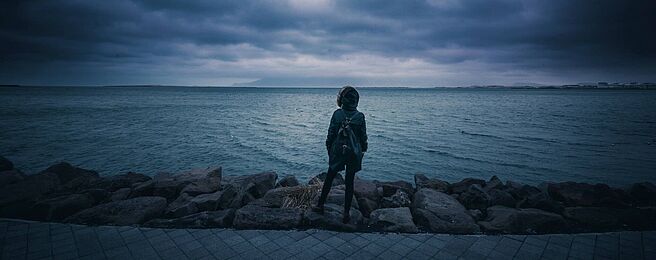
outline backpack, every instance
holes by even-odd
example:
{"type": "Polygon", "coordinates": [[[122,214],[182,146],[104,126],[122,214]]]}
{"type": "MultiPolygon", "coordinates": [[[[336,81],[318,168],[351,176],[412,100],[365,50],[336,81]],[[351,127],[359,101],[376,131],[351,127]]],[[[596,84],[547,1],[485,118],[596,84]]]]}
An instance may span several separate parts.
{"type": "Polygon", "coordinates": [[[335,140],[332,145],[332,152],[340,157],[347,159],[356,160],[362,158],[363,153],[361,147],[361,145],[355,133],[351,127],[351,122],[352,118],[359,114],[357,113],[350,117],[346,117],[346,113],[342,111],[344,114],[345,118],[342,122],[338,130],[335,140]]]}

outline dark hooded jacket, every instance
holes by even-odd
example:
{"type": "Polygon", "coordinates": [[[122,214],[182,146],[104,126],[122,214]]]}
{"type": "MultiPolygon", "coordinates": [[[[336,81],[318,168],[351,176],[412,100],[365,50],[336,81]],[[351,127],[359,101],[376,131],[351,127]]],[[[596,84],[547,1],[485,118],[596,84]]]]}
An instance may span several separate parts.
{"type": "Polygon", "coordinates": [[[368,148],[365,118],[364,114],[358,111],[357,108],[359,100],[359,93],[354,89],[341,96],[341,108],[334,111],[331,120],[326,140],[326,145],[329,156],[329,166],[331,170],[339,171],[344,170],[347,163],[351,169],[348,170],[356,172],[361,170],[361,158],[357,158],[356,160],[350,160],[348,161],[344,158],[331,153],[331,148],[337,136],[337,133],[343,120],[347,117],[351,118],[351,126],[357,139],[360,143],[362,151],[366,152],[368,148]]]}

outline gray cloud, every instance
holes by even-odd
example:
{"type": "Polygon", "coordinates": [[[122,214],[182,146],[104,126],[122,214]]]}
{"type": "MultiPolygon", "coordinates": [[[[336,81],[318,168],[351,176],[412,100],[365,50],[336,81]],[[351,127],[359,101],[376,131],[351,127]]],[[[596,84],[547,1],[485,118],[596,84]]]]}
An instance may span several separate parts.
{"type": "Polygon", "coordinates": [[[434,0],[420,1],[347,1],[343,0],[295,1],[164,1],[144,0],[90,1],[70,0],[48,1],[11,1],[0,2],[0,84],[152,84],[221,85],[254,81],[258,84],[291,84],[336,85],[344,81],[372,85],[440,85],[507,84],[518,82],[562,83],[588,81],[656,81],[656,37],[654,31],[656,4],[652,1],[569,1],[565,0],[483,1],[434,0]]]}

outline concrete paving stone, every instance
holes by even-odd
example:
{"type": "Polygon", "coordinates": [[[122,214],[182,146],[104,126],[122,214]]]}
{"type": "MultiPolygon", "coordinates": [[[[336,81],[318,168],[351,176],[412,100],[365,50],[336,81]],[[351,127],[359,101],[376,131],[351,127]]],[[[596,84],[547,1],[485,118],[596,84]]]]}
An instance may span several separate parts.
{"type": "Polygon", "coordinates": [[[370,242],[373,243],[374,243],[384,248],[386,248],[390,247],[395,244],[399,243],[399,240],[392,239],[387,237],[382,237],[378,239],[370,242]]]}
{"type": "Polygon", "coordinates": [[[240,230],[239,233],[239,235],[243,237],[244,239],[248,240],[261,235],[261,233],[257,230],[240,230]]]}
{"type": "Polygon", "coordinates": [[[459,238],[455,238],[448,242],[447,243],[444,247],[440,252],[445,251],[450,254],[455,256],[459,256],[469,249],[473,243],[471,240],[467,241],[459,238]]]}
{"type": "Polygon", "coordinates": [[[518,251],[512,259],[518,259],[516,260],[525,259],[535,260],[540,259],[541,255],[542,254],[538,254],[525,251],[518,251]]]}
{"type": "Polygon", "coordinates": [[[345,255],[348,256],[352,255],[361,249],[348,242],[346,242],[337,247],[335,247],[335,249],[341,252],[345,255]]]}
{"type": "Polygon", "coordinates": [[[494,242],[483,239],[479,239],[471,245],[468,251],[473,251],[481,254],[486,255],[494,249],[498,243],[499,242],[494,242]]]}
{"type": "Polygon", "coordinates": [[[211,255],[208,255],[201,257],[196,260],[213,260],[218,259],[215,256],[211,255]]]}
{"type": "Polygon", "coordinates": [[[569,254],[569,249],[558,245],[552,244],[548,244],[543,253],[541,257],[541,259],[567,259],[567,258],[569,254]]]}
{"type": "Polygon", "coordinates": [[[273,242],[282,247],[284,247],[288,245],[294,244],[297,241],[286,235],[284,235],[274,240],[273,241],[273,242]]]}
{"type": "Polygon", "coordinates": [[[288,252],[284,250],[279,250],[272,252],[267,255],[270,259],[275,260],[284,260],[289,259],[292,255],[288,252]]]}
{"type": "Polygon", "coordinates": [[[68,252],[66,253],[65,253],[53,255],[52,259],[57,260],[68,260],[77,259],[78,257],[78,255],[76,253],[72,252],[68,252]]]}
{"type": "Polygon", "coordinates": [[[400,255],[403,256],[407,255],[409,252],[413,251],[413,248],[410,248],[402,244],[396,244],[388,248],[390,250],[395,253],[400,255]]]}
{"type": "Polygon", "coordinates": [[[362,250],[366,251],[375,256],[377,256],[387,248],[385,248],[380,246],[374,243],[370,243],[370,244],[362,248],[362,250]]]}
{"type": "Polygon", "coordinates": [[[184,252],[189,258],[194,259],[198,259],[212,254],[209,251],[203,247],[199,247],[188,252],[184,252]]]}
{"type": "Polygon", "coordinates": [[[228,259],[230,258],[238,255],[238,253],[232,249],[228,247],[218,250],[210,249],[208,249],[212,255],[218,259],[228,259]]]}
{"type": "Polygon", "coordinates": [[[241,254],[245,252],[250,251],[257,250],[253,245],[246,241],[243,242],[233,246],[231,246],[232,249],[238,253],[241,254]]]}
{"type": "Polygon", "coordinates": [[[269,230],[262,232],[262,234],[271,240],[274,240],[280,237],[285,235],[285,233],[281,231],[275,230],[269,230]]]}
{"type": "Polygon", "coordinates": [[[403,255],[398,254],[390,250],[386,250],[378,255],[377,258],[378,259],[393,260],[397,260],[404,259],[403,255]]]}
{"type": "Polygon", "coordinates": [[[211,231],[207,229],[194,229],[190,231],[190,232],[193,237],[197,239],[201,239],[211,235],[213,234],[212,231],[211,231]]]}
{"type": "Polygon", "coordinates": [[[331,250],[322,256],[323,257],[327,259],[343,259],[348,256],[347,255],[337,250],[333,249],[331,250]]]}
{"type": "Polygon", "coordinates": [[[413,239],[419,242],[424,242],[432,237],[432,235],[430,234],[405,234],[405,236],[413,239]]]}
{"type": "Polygon", "coordinates": [[[166,233],[161,229],[152,229],[148,228],[150,229],[141,229],[142,233],[147,238],[158,237],[156,236],[166,235],[166,233]]]}
{"type": "Polygon", "coordinates": [[[322,242],[311,247],[310,250],[312,250],[320,254],[321,255],[325,254],[332,250],[336,250],[322,242]]]}
{"type": "Polygon", "coordinates": [[[303,251],[307,250],[307,248],[303,246],[296,243],[292,243],[292,244],[281,246],[282,249],[288,252],[293,255],[295,255],[303,251]]]}
{"type": "Polygon", "coordinates": [[[166,232],[168,236],[172,238],[185,235],[190,235],[189,232],[184,229],[169,229],[165,230],[165,234],[166,232]]]}
{"type": "Polygon", "coordinates": [[[323,231],[319,231],[314,233],[313,232],[312,236],[322,241],[326,240],[336,235],[336,234],[329,232],[323,231]]]}
{"type": "Polygon", "coordinates": [[[296,243],[302,246],[308,247],[309,248],[318,244],[322,242],[318,239],[312,236],[308,236],[304,238],[295,242],[296,243]]]}
{"type": "Polygon", "coordinates": [[[336,248],[341,245],[345,243],[346,241],[337,236],[333,236],[323,241],[326,244],[334,248],[336,248]]]}
{"type": "Polygon", "coordinates": [[[371,241],[376,240],[380,238],[380,236],[379,234],[369,233],[360,233],[360,237],[361,237],[367,240],[371,241]]]}
{"type": "Polygon", "coordinates": [[[298,252],[295,254],[294,255],[295,258],[300,259],[316,259],[321,257],[323,255],[313,250],[303,250],[299,252],[298,252]]]}
{"type": "Polygon", "coordinates": [[[471,260],[485,259],[487,255],[474,251],[467,251],[457,258],[459,259],[468,260],[472,259],[471,260]]]}
{"type": "Polygon", "coordinates": [[[192,236],[189,234],[173,237],[170,238],[174,241],[175,244],[179,246],[183,244],[185,244],[192,241],[196,241],[196,239],[192,236]]]}
{"type": "Polygon", "coordinates": [[[376,255],[370,253],[370,252],[363,250],[361,250],[348,257],[345,259],[356,260],[363,260],[376,259],[376,255]]]}
{"type": "Polygon", "coordinates": [[[431,259],[431,256],[419,251],[415,250],[414,250],[404,257],[406,258],[404,259],[410,259],[414,260],[419,259],[419,260],[426,259],[431,259]]]}
{"type": "Polygon", "coordinates": [[[416,248],[415,247],[414,252],[418,252],[425,255],[432,256],[436,254],[437,254],[438,251],[442,249],[443,246],[440,247],[438,246],[431,245],[430,243],[426,242],[424,243],[423,243],[416,248]]]}
{"type": "Polygon", "coordinates": [[[179,249],[175,247],[174,248],[170,248],[164,251],[160,252],[158,252],[158,255],[163,259],[188,259],[188,257],[179,249]]]}
{"type": "Polygon", "coordinates": [[[281,247],[276,244],[272,242],[268,242],[268,243],[258,246],[258,249],[263,253],[268,255],[269,254],[273,252],[281,249],[281,247]]]}
{"type": "Polygon", "coordinates": [[[259,247],[259,246],[270,242],[270,239],[265,236],[261,234],[248,240],[250,243],[257,247],[259,247]]]}
{"type": "Polygon", "coordinates": [[[366,246],[372,243],[371,240],[369,240],[361,236],[358,236],[354,238],[348,242],[356,247],[361,248],[366,246]]]}
{"type": "Polygon", "coordinates": [[[288,233],[288,236],[293,239],[297,241],[302,239],[310,235],[308,233],[303,231],[298,231],[300,232],[292,232],[288,233]]]}
{"type": "Polygon", "coordinates": [[[81,256],[77,259],[82,260],[102,260],[107,259],[104,253],[102,252],[94,254],[85,256],[81,256]]]}
{"type": "Polygon", "coordinates": [[[27,259],[40,259],[50,257],[52,256],[52,253],[50,249],[46,249],[46,250],[37,251],[29,252],[27,254],[27,259]]]}
{"type": "Polygon", "coordinates": [[[406,237],[399,241],[400,245],[401,244],[412,249],[413,249],[421,245],[421,242],[411,238],[407,237],[406,237]]]}
{"type": "Polygon", "coordinates": [[[495,250],[492,250],[486,257],[486,259],[513,259],[513,255],[509,255],[499,251],[495,250]]]}
{"type": "Polygon", "coordinates": [[[185,243],[181,244],[177,244],[178,248],[184,252],[185,254],[185,255],[189,256],[189,252],[190,252],[198,248],[199,248],[203,247],[201,243],[197,241],[193,240],[194,241],[189,241],[185,243]]]}
{"type": "Polygon", "coordinates": [[[118,255],[123,255],[128,254],[126,255],[131,255],[129,250],[127,246],[122,246],[124,247],[120,247],[111,249],[105,251],[105,255],[109,258],[111,258],[118,255]]]}
{"type": "Polygon", "coordinates": [[[497,251],[512,257],[518,251],[522,245],[522,242],[521,242],[517,240],[506,237],[503,237],[496,246],[493,251],[497,251]]]}
{"type": "Polygon", "coordinates": [[[53,254],[60,254],[70,252],[75,252],[77,255],[77,248],[75,244],[65,244],[61,245],[53,245],[52,250],[53,254]]]}
{"type": "Polygon", "coordinates": [[[226,239],[233,237],[238,235],[236,231],[232,230],[222,229],[224,230],[215,231],[214,234],[218,237],[225,240],[226,239]]]}
{"type": "Polygon", "coordinates": [[[348,242],[349,241],[357,237],[358,235],[354,233],[340,232],[342,233],[338,233],[337,236],[338,237],[343,240],[348,242]]]}
{"type": "Polygon", "coordinates": [[[458,256],[452,254],[452,253],[441,250],[432,258],[435,259],[442,259],[446,260],[453,259],[458,259],[458,256]]]}

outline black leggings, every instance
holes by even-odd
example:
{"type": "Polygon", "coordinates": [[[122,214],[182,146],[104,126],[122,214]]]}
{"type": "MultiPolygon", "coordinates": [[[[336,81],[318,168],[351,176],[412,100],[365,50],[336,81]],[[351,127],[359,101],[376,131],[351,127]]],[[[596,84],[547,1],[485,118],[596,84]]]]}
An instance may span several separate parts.
{"type": "MultiPolygon", "coordinates": [[[[345,194],[344,215],[348,215],[349,213],[353,196],[355,172],[349,171],[349,166],[346,167],[345,182],[346,187],[345,194]]],[[[339,171],[332,171],[329,167],[322,189],[318,204],[319,206],[323,206],[326,200],[332,186],[333,181],[338,172],[339,171]]]]}

